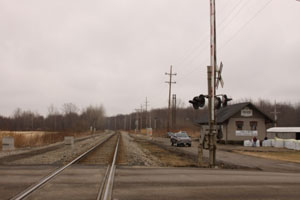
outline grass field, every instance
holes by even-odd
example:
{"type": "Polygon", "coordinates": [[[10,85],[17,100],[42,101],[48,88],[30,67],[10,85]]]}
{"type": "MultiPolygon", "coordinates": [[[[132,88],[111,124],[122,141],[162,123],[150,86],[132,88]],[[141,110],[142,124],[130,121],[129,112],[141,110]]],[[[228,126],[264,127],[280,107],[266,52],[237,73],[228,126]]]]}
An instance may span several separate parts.
{"type": "Polygon", "coordinates": [[[296,151],[282,152],[251,152],[239,151],[235,151],[241,154],[253,156],[270,159],[277,160],[287,161],[292,162],[300,163],[300,151],[296,151]]]}

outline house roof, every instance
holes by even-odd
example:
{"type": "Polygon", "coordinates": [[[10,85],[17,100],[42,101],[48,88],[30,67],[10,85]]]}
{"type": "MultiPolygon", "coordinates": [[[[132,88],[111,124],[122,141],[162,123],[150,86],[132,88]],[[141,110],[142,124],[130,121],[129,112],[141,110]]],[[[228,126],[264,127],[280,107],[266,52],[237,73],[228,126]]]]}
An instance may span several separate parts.
{"type": "MultiPolygon", "coordinates": [[[[227,106],[222,108],[218,110],[217,111],[216,116],[217,114],[217,124],[221,124],[224,123],[224,122],[244,108],[248,106],[249,106],[255,109],[273,123],[274,120],[251,103],[250,102],[246,102],[244,103],[240,103],[227,106]]],[[[200,118],[196,123],[201,125],[202,124],[208,124],[208,111],[206,111],[200,118]]]]}
{"type": "Polygon", "coordinates": [[[293,133],[300,132],[300,127],[275,127],[267,129],[267,133],[293,133]]]}

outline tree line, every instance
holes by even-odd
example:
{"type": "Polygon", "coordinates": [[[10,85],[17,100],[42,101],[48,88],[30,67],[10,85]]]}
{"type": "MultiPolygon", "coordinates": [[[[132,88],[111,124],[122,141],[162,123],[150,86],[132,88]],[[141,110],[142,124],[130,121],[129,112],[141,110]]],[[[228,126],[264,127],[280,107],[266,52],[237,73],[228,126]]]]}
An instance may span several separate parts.
{"type": "MultiPolygon", "coordinates": [[[[113,130],[134,130],[135,128],[142,129],[149,127],[156,129],[167,129],[168,114],[167,116],[167,108],[161,108],[153,109],[147,112],[145,111],[135,112],[128,114],[121,114],[109,117],[105,117],[105,111],[103,106],[89,106],[81,110],[73,103],[65,103],[60,110],[52,105],[48,107],[48,115],[45,117],[37,113],[30,111],[24,111],[19,108],[16,109],[11,117],[6,117],[0,116],[0,130],[21,131],[85,131],[93,129],[100,130],[108,129],[113,130]]],[[[171,126],[172,130],[178,130],[191,129],[196,130],[199,128],[195,124],[202,114],[208,110],[205,106],[203,109],[195,110],[190,106],[184,106],[179,100],[177,105],[172,105],[172,115],[171,126]]],[[[300,102],[294,104],[283,102],[275,104],[278,112],[277,117],[278,115],[277,125],[283,127],[300,127],[300,102]]],[[[274,115],[275,103],[265,100],[254,101],[250,99],[243,99],[234,103],[245,102],[252,102],[255,106],[273,119],[274,119],[274,115]]]]}
{"type": "MultiPolygon", "coordinates": [[[[168,108],[159,108],[157,109],[153,109],[147,112],[146,111],[134,112],[126,115],[120,114],[115,116],[107,117],[105,122],[105,126],[107,129],[116,130],[124,129],[126,130],[143,129],[147,127],[150,127],[154,129],[167,129],[168,112],[168,108]]],[[[249,99],[238,100],[232,103],[249,102],[253,103],[256,107],[262,111],[271,118],[274,119],[274,114],[272,114],[276,106],[278,112],[277,117],[277,126],[286,127],[300,127],[300,102],[294,104],[290,103],[283,102],[274,104],[270,101],[261,99],[256,101],[249,99]]],[[[188,129],[197,130],[196,122],[204,112],[207,112],[207,106],[202,109],[196,110],[191,106],[185,106],[181,102],[177,105],[173,105],[171,110],[172,114],[171,127],[172,131],[188,129]]]]}
{"type": "Polygon", "coordinates": [[[105,111],[103,106],[89,106],[81,110],[73,103],[64,103],[59,111],[54,105],[49,106],[48,111],[48,115],[45,117],[37,113],[30,111],[23,111],[22,109],[18,108],[14,111],[12,116],[8,117],[0,116],[0,130],[19,131],[78,131],[78,132],[90,130],[99,130],[104,129],[105,115],[105,111]]]}

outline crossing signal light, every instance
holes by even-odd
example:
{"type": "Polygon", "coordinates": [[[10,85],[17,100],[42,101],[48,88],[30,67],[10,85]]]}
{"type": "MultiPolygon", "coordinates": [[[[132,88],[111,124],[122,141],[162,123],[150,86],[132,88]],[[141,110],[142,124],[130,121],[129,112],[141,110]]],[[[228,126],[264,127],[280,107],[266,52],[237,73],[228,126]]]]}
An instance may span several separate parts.
{"type": "MultiPolygon", "coordinates": [[[[223,94],[222,95],[219,95],[215,96],[214,99],[215,108],[218,109],[220,109],[221,107],[225,107],[229,104],[227,103],[232,100],[232,98],[228,98],[227,95],[223,94]],[[221,96],[223,97],[221,98],[220,96],[221,96]]],[[[188,102],[192,104],[194,109],[199,109],[199,107],[204,107],[205,103],[205,98],[208,98],[208,96],[201,94],[201,95],[194,97],[193,100],[191,100],[188,102]]]]}
{"type": "Polygon", "coordinates": [[[232,100],[232,98],[228,98],[226,94],[222,95],[219,95],[215,97],[215,107],[216,109],[220,109],[221,107],[225,107],[229,104],[227,103],[232,100]],[[222,96],[222,100],[220,97],[218,96],[222,96]]]}
{"type": "Polygon", "coordinates": [[[221,98],[216,96],[215,99],[215,107],[216,109],[220,109],[222,104],[221,98]]]}
{"type": "Polygon", "coordinates": [[[202,95],[201,93],[201,95],[194,97],[193,100],[191,100],[188,102],[192,104],[194,109],[199,109],[199,107],[203,107],[205,104],[205,95],[202,95]]]}
{"type": "Polygon", "coordinates": [[[228,98],[227,95],[223,95],[222,97],[222,101],[223,107],[225,107],[229,104],[227,103],[232,100],[232,98],[228,98]]]}

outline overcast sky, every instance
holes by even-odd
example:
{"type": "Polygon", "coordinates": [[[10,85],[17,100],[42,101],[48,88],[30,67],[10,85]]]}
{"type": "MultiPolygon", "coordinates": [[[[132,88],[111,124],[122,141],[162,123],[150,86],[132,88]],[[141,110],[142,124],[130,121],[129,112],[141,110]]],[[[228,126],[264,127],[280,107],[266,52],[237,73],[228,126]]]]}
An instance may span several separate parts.
{"type": "MultiPolygon", "coordinates": [[[[46,115],[48,107],[53,104],[60,110],[63,103],[72,102],[81,108],[91,105],[103,105],[108,115],[123,114],[132,112],[143,104],[147,95],[151,108],[167,107],[168,85],[164,82],[169,79],[164,73],[169,71],[170,64],[178,74],[174,79],[177,83],[172,88],[178,99],[188,105],[188,100],[202,93],[207,93],[207,81],[206,66],[210,64],[209,53],[209,0],[25,0],[0,0],[0,115],[10,116],[17,107],[46,115]]],[[[217,14],[217,60],[224,63],[223,76],[226,85],[217,93],[225,93],[235,99],[248,98],[257,99],[261,98],[294,103],[300,101],[300,3],[295,0],[216,0],[217,14]]]]}

